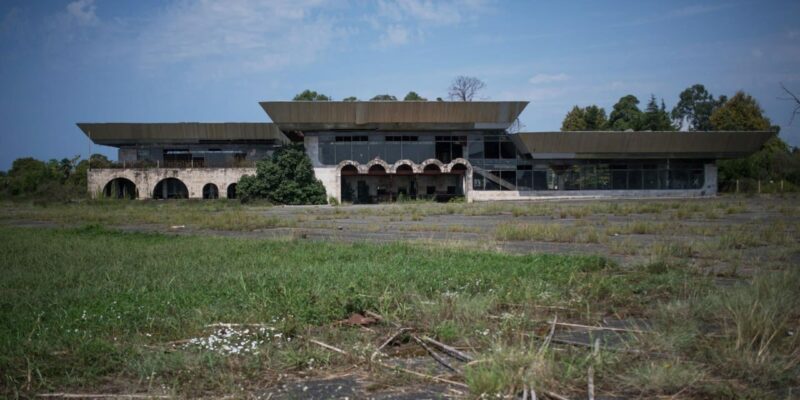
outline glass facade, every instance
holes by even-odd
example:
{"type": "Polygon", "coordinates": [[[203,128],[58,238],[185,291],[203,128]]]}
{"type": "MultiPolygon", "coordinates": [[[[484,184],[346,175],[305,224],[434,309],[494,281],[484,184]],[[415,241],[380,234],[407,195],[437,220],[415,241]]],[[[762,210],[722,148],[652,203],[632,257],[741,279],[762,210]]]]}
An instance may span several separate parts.
{"type": "Polygon", "coordinates": [[[320,134],[319,139],[319,151],[321,163],[325,165],[336,165],[342,161],[351,160],[361,163],[366,163],[375,158],[379,158],[389,163],[407,159],[417,163],[430,159],[438,159],[444,163],[448,163],[455,159],[464,157],[467,151],[467,136],[455,134],[450,135],[394,133],[362,135],[352,133],[320,134]]]}
{"type": "Polygon", "coordinates": [[[614,190],[642,190],[698,189],[704,186],[704,160],[616,160],[612,161],[602,160],[537,160],[535,165],[517,165],[516,171],[476,168],[473,172],[473,190],[614,190]],[[507,189],[509,183],[513,183],[516,177],[515,189],[507,189]]]}
{"type": "Polygon", "coordinates": [[[401,132],[373,133],[368,134],[339,132],[324,133],[319,135],[319,153],[322,164],[335,165],[344,160],[353,160],[363,164],[377,157],[391,164],[405,158],[417,163],[429,159],[437,159],[444,163],[448,163],[457,158],[466,158],[473,167],[473,178],[471,184],[472,190],[525,191],[561,190],[644,190],[699,189],[704,185],[704,160],[535,160],[527,159],[518,153],[512,140],[505,133],[492,131],[463,133],[453,132],[445,136],[441,132],[434,134],[401,132]]]}

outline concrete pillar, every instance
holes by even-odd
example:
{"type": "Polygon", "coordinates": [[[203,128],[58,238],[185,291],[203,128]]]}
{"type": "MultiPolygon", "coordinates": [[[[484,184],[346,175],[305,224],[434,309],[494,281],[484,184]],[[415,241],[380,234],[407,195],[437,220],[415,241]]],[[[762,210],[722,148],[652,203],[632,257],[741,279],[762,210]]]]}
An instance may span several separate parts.
{"type": "Polygon", "coordinates": [[[714,163],[709,163],[704,165],[704,179],[703,192],[708,196],[712,196],[717,194],[718,190],[718,174],[717,165],[714,163]]]}

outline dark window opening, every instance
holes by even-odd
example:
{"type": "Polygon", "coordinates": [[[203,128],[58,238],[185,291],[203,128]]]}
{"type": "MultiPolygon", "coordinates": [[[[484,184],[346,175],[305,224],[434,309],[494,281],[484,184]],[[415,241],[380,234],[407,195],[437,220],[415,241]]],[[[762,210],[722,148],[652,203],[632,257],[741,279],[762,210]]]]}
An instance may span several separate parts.
{"type": "Polygon", "coordinates": [[[105,186],[103,191],[103,195],[108,198],[123,199],[133,199],[137,197],[136,186],[133,182],[125,178],[115,178],[108,182],[105,186]]]}
{"type": "Polygon", "coordinates": [[[183,182],[175,178],[166,178],[158,183],[155,187],[153,193],[153,199],[184,199],[189,197],[188,189],[183,182]]]}
{"type": "Polygon", "coordinates": [[[210,183],[203,186],[203,199],[218,199],[219,195],[217,186],[214,184],[210,183]]]}
{"type": "Polygon", "coordinates": [[[509,141],[501,141],[500,144],[500,158],[505,159],[516,159],[516,149],[513,143],[509,141]]]}
{"type": "Polygon", "coordinates": [[[177,167],[178,168],[187,167],[191,166],[192,156],[188,149],[165,149],[163,152],[163,157],[164,167],[171,168],[177,167]]]}
{"type": "Polygon", "coordinates": [[[227,198],[230,199],[236,199],[237,197],[237,184],[233,183],[228,186],[227,191],[227,198]]]}

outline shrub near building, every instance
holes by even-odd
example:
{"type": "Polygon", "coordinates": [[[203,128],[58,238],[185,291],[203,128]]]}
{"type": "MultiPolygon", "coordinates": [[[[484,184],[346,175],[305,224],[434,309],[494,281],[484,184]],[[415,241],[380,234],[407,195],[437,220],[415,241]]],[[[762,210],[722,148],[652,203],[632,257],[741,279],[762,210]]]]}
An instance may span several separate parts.
{"type": "Polygon", "coordinates": [[[323,184],[316,178],[310,161],[302,144],[290,144],[279,149],[269,158],[258,162],[256,166],[256,175],[246,175],[241,178],[237,186],[238,195],[244,202],[254,199],[265,199],[273,203],[294,205],[305,204],[326,204],[326,193],[323,184]]]}

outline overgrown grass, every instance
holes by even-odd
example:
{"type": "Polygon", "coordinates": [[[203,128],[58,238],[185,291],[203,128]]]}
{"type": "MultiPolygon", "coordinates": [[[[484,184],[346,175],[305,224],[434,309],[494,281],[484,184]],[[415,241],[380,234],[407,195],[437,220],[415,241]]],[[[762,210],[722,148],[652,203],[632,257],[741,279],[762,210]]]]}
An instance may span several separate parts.
{"type": "Polygon", "coordinates": [[[93,200],[71,204],[53,204],[45,206],[36,206],[26,203],[6,203],[3,208],[8,211],[3,218],[27,221],[44,221],[67,225],[98,224],[115,226],[136,225],[152,225],[164,227],[178,226],[182,225],[188,228],[238,231],[293,226],[297,224],[297,219],[263,215],[251,206],[244,206],[235,201],[220,200],[208,201],[181,200],[175,201],[139,201],[93,200]]]}
{"type": "MultiPolygon", "coordinates": [[[[0,228],[2,263],[0,322],[0,366],[5,394],[92,385],[112,376],[140,382],[156,373],[159,382],[184,388],[198,384],[191,372],[206,367],[219,372],[219,356],[177,356],[143,351],[143,346],[196,336],[208,323],[281,321],[286,331],[328,323],[357,311],[374,310],[425,328],[432,322],[420,317],[430,315],[460,325],[477,306],[494,313],[501,304],[591,303],[601,306],[615,300],[606,294],[618,286],[619,296],[629,296],[634,289],[617,280],[598,285],[598,275],[605,275],[609,263],[599,257],[516,256],[487,252],[429,248],[403,244],[388,245],[311,243],[303,241],[270,241],[209,237],[182,237],[114,232],[95,227],[65,230],[0,228]],[[448,296],[457,296],[457,303],[448,303],[448,296]]],[[[274,368],[286,355],[259,361],[274,368]]]]}
{"type": "Polygon", "coordinates": [[[496,240],[507,241],[535,241],[558,242],[593,243],[597,243],[607,238],[598,234],[597,230],[591,227],[582,227],[568,226],[552,223],[512,223],[499,224],[495,231],[494,236],[496,240]]]}
{"type": "Polygon", "coordinates": [[[788,269],[798,248],[793,206],[780,210],[782,221],[762,223],[752,217],[762,208],[756,203],[723,199],[702,201],[442,204],[419,202],[399,206],[306,208],[298,211],[218,201],[91,202],[42,206],[8,202],[0,219],[8,221],[48,221],[68,226],[60,229],[0,228],[0,397],[59,390],[128,387],[152,393],[158,391],[192,397],[229,393],[270,384],[274,371],[311,373],[320,367],[334,369],[358,362],[300,340],[259,345],[260,355],[228,356],[190,349],[164,351],[166,342],[207,335],[206,324],[217,322],[268,322],[286,337],[312,336],[368,359],[381,335],[330,325],[353,312],[374,310],[417,331],[471,351],[480,361],[466,368],[466,381],[474,393],[513,395],[526,385],[578,397],[585,396],[587,366],[594,366],[599,393],[645,397],[669,396],[699,398],[786,398],[785,388],[799,385],[797,273],[788,269]],[[302,229],[291,241],[124,233],[96,226],[181,225],[197,229],[236,230],[288,226],[313,229],[312,225],[332,229],[339,224],[325,220],[371,218],[352,230],[383,231],[387,221],[421,221],[397,225],[399,230],[480,233],[491,239],[603,244],[578,248],[609,248],[611,254],[637,255],[630,266],[617,266],[602,258],[549,255],[510,255],[476,249],[496,246],[491,240],[456,242],[448,246],[438,240],[423,240],[416,244],[342,244],[306,241],[302,229]],[[595,325],[604,317],[643,317],[655,321],[656,333],[637,335],[634,346],[640,353],[602,353],[601,358],[589,357],[584,349],[559,347],[540,352],[538,339],[546,334],[555,309],[563,320],[595,325]],[[720,259],[747,268],[753,261],[745,252],[770,254],[757,268],[785,268],[780,272],[762,273],[751,283],[718,289],[698,264],[720,259]],[[443,214],[500,215],[496,229],[458,219],[452,226],[426,217],[443,214]]]}
{"type": "Polygon", "coordinates": [[[687,395],[693,392],[702,393],[701,397],[787,398],[790,388],[800,384],[800,338],[797,333],[800,328],[800,300],[797,295],[797,289],[800,285],[800,269],[790,268],[782,271],[764,272],[754,277],[752,283],[745,283],[723,290],[700,289],[683,300],[672,301],[659,308],[659,333],[646,339],[660,351],[668,351],[683,360],[684,366],[671,372],[653,363],[649,370],[636,369],[630,372],[631,384],[646,377],[665,376],[659,379],[673,390],[680,388],[689,389],[687,395]],[[682,376],[686,370],[695,370],[693,377],[682,376]]]}

